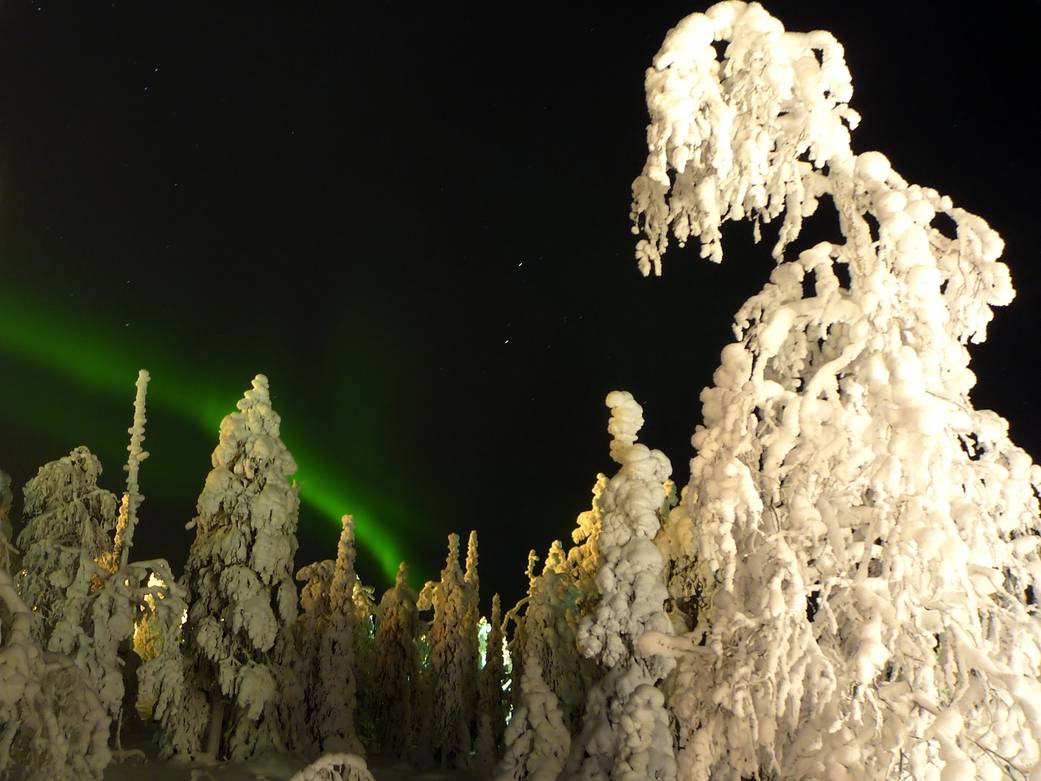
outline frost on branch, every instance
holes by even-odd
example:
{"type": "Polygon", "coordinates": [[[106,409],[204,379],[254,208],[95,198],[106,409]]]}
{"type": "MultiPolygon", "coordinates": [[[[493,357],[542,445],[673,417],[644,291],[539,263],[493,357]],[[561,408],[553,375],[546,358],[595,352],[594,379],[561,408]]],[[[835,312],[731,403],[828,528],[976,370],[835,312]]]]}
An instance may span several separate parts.
{"type": "Polygon", "coordinates": [[[32,636],[33,615],[18,595],[8,572],[0,566],[0,762],[0,776],[5,776],[15,769],[27,781],[99,781],[110,758],[108,739],[110,718],[87,677],[65,657],[43,651],[32,636]]]}
{"type": "Polygon", "coordinates": [[[419,672],[418,656],[415,641],[418,630],[418,616],[415,591],[408,584],[406,563],[400,562],[394,586],[383,595],[379,607],[379,621],[376,628],[376,690],[378,739],[382,753],[400,758],[407,756],[415,727],[416,683],[419,672]]]}
{"type": "Polygon", "coordinates": [[[639,640],[647,632],[669,634],[673,630],[663,607],[668,595],[662,578],[664,561],[653,541],[660,528],[659,511],[666,499],[665,486],[672,467],[663,453],[636,442],[638,432],[643,423],[642,409],[628,392],[613,391],[605,400],[612,412],[608,428],[612,436],[610,453],[621,469],[608,481],[601,496],[602,527],[597,541],[599,564],[596,580],[600,598],[595,610],[580,623],[578,645],[584,655],[596,657],[608,672],[588,693],[581,735],[574,741],[563,778],[587,781],[614,779],[667,781],[677,778],[671,731],[663,696],[656,686],[675,666],[671,657],[640,653],[639,640]]]}
{"type": "Polygon", "coordinates": [[[726,2],[688,18],[670,32],[647,77],[651,122],[648,164],[633,190],[649,239],[636,250],[643,270],[658,265],[669,228],[679,239],[698,234],[704,252],[719,260],[718,226],[721,219],[766,219],[786,214],[770,280],[735,316],[735,342],[725,347],[711,387],[702,392],[704,424],[696,430],[690,483],[678,512],[689,518],[689,557],[706,606],[680,662],[672,705],[680,727],[682,778],[723,780],[766,775],[791,779],[990,778],[1041,776],[1041,624],[1036,601],[1041,578],[1038,493],[1041,471],[1008,437],[1008,424],[994,412],[974,410],[968,395],[975,382],[965,344],[984,340],[992,306],[1010,303],[1013,293],[998,234],[933,189],[907,183],[878,151],[853,155],[849,143],[851,86],[840,47],[828,33],[789,34],[757,4],[726,2]],[[801,222],[825,195],[833,200],[844,239],[783,257],[801,222]],[[935,227],[942,214],[957,226],[952,239],[935,227]],[[711,41],[724,41],[726,55],[717,63],[711,41]]]}
{"type": "Polygon", "coordinates": [[[193,755],[207,754],[240,759],[250,757],[259,742],[279,746],[284,740],[284,717],[279,714],[280,687],[292,658],[291,626],[297,616],[296,589],[291,577],[299,502],[295,485],[288,482],[297,467],[279,436],[280,418],[271,406],[267,378],[258,374],[237,409],[221,421],[219,442],[212,456],[212,468],[198,501],[198,514],[189,526],[197,530],[188,556],[183,581],[190,606],[185,627],[186,681],[185,706],[166,736],[168,752],[193,755]]]}

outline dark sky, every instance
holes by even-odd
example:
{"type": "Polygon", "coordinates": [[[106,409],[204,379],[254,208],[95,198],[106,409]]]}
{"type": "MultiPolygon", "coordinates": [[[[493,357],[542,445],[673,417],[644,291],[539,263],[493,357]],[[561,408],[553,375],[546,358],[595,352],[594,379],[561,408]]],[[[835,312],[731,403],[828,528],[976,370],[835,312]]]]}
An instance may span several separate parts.
{"type": "MultiPolygon", "coordinates": [[[[303,490],[299,563],[334,555],[338,514],[355,511],[362,526],[361,576],[382,591],[388,583],[372,552],[405,556],[425,578],[440,570],[447,531],[480,531],[483,588],[520,596],[527,549],[568,537],[598,471],[610,471],[604,395],[613,388],[630,389],[646,409],[642,440],[665,451],[685,482],[700,389],[709,382],[736,308],[762,284],[769,270],[768,245],[753,247],[748,224],[730,227],[721,268],[696,260],[696,249],[669,253],[663,279],[642,279],[633,263],[628,190],[645,156],[643,74],[668,27],[703,5],[682,3],[439,3],[279,3],[117,2],[0,0],[0,464],[21,485],[41,465],[83,442],[102,456],[107,487],[120,490],[136,368],[152,372],[142,515],[134,556],[166,556],[179,570],[192,536],[184,528],[205,477],[219,421],[259,371],[268,375],[303,490]]],[[[938,3],[919,2],[787,2],[766,4],[791,30],[828,29],[845,44],[863,124],[854,134],[854,150],[881,149],[908,180],[944,191],[1001,232],[1019,296],[992,324],[989,343],[975,350],[976,403],[1011,418],[1014,440],[1041,456],[1034,368],[1041,331],[1035,189],[1039,181],[1038,2],[989,3],[972,13],[937,13],[938,3]]]]}

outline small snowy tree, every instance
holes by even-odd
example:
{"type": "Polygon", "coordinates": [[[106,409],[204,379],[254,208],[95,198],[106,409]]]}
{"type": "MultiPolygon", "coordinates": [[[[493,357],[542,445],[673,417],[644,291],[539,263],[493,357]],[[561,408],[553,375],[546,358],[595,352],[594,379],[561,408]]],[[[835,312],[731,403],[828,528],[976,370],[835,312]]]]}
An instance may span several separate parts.
{"type": "Polygon", "coordinates": [[[584,702],[586,689],[576,635],[580,619],[579,606],[580,592],[569,569],[561,543],[554,540],[547,555],[540,575],[531,579],[523,621],[524,659],[533,656],[539,660],[542,678],[556,696],[570,730],[577,727],[584,702]]]}
{"type": "Polygon", "coordinates": [[[18,547],[24,553],[17,581],[19,594],[31,608],[34,616],[33,636],[44,648],[48,647],[56,626],[63,621],[70,631],[81,625],[92,583],[97,584],[97,562],[110,548],[110,534],[115,520],[117,503],[115,495],[97,485],[102,469],[101,462],[86,448],[76,447],[68,456],[44,465],[24,487],[24,514],[26,523],[18,537],[18,547]]]}
{"type": "Polygon", "coordinates": [[[279,436],[280,418],[271,405],[267,378],[258,374],[235,411],[221,422],[220,439],[212,457],[212,468],[199,499],[197,516],[188,526],[196,529],[182,581],[190,606],[184,631],[187,689],[181,711],[171,714],[165,733],[167,753],[245,758],[253,753],[259,741],[276,745],[284,741],[278,713],[279,679],[292,659],[291,627],[297,612],[297,592],[290,573],[295,552],[298,506],[297,487],[288,480],[297,467],[279,436]]]}
{"type": "Polygon", "coordinates": [[[377,722],[380,749],[382,753],[399,757],[407,755],[414,730],[416,684],[419,671],[416,637],[418,626],[416,595],[408,583],[406,563],[400,562],[395,583],[382,597],[379,607],[379,621],[376,628],[376,688],[377,722]]]}
{"type": "Polygon", "coordinates": [[[434,613],[430,636],[433,691],[432,716],[433,724],[432,735],[433,759],[442,766],[465,767],[468,762],[472,744],[470,725],[473,715],[472,706],[467,701],[468,685],[464,682],[476,672],[470,668],[473,661],[469,636],[462,630],[466,625],[468,605],[467,588],[459,562],[459,535],[449,534],[447,559],[437,588],[432,597],[434,613]]]}
{"type": "Polygon", "coordinates": [[[720,224],[728,220],[768,221],[783,216],[770,281],[740,309],[712,386],[702,392],[704,423],[693,436],[697,453],[681,509],[693,520],[689,554],[707,604],[681,662],[673,706],[680,723],[682,776],[692,779],[759,777],[851,779],[1041,777],[1041,670],[1039,468],[1008,438],[1008,424],[995,413],[973,409],[967,343],[983,341],[993,306],[1009,304],[1014,294],[998,234],[934,190],[906,182],[879,152],[852,153],[849,135],[860,119],[848,106],[853,87],[840,44],[827,32],[789,33],[758,4],[730,1],[686,18],[668,34],[647,75],[649,157],[632,190],[639,267],[659,274],[670,231],[681,243],[696,235],[704,257],[721,260],[720,224]],[[818,244],[791,257],[784,251],[828,196],[836,209],[843,242],[818,244]],[[956,237],[945,236],[938,221],[954,222],[956,237]]]}
{"type": "Polygon", "coordinates": [[[99,781],[111,756],[108,746],[110,716],[98,697],[89,678],[66,657],[44,651],[32,637],[33,614],[18,595],[9,573],[0,566],[0,729],[0,775],[7,777],[14,769],[24,781],[99,781]]]}
{"type": "Polygon", "coordinates": [[[568,755],[570,744],[570,736],[556,697],[542,679],[538,657],[532,656],[525,660],[523,676],[520,685],[519,703],[505,732],[505,752],[495,777],[496,781],[557,781],[568,755]]]}
{"type": "Polygon", "coordinates": [[[653,541],[660,528],[658,512],[665,500],[665,485],[672,468],[664,454],[635,441],[643,422],[642,409],[628,392],[613,391],[605,400],[612,414],[607,428],[612,435],[610,455],[621,467],[606,485],[602,495],[602,526],[597,543],[600,563],[596,578],[600,599],[594,612],[582,621],[578,634],[579,647],[585,656],[596,656],[608,673],[589,691],[581,734],[572,745],[565,778],[586,781],[620,779],[627,781],[668,781],[677,778],[671,731],[662,693],[655,688],[674,666],[672,658],[641,650],[639,641],[647,633],[671,634],[671,623],[663,608],[668,594],[662,578],[663,560],[653,541]]]}

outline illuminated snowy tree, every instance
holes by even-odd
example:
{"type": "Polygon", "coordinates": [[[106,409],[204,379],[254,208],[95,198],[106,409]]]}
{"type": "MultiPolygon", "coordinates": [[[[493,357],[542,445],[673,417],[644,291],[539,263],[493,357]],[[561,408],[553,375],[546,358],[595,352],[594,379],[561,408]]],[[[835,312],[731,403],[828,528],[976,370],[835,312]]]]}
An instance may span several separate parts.
{"type": "Polygon", "coordinates": [[[633,187],[635,229],[646,235],[636,248],[641,271],[659,273],[670,231],[681,243],[697,236],[703,257],[721,260],[720,224],[727,220],[783,221],[773,254],[777,264],[766,285],[741,308],[712,387],[702,391],[704,421],[693,437],[697,451],[682,508],[693,521],[690,551],[707,605],[681,659],[673,707],[680,724],[682,778],[974,779],[1041,778],[1041,669],[1039,469],[1008,437],[1008,424],[994,412],[973,409],[967,343],[983,341],[993,306],[1008,304],[1014,295],[1000,237],[982,220],[931,189],[906,182],[879,152],[852,153],[849,135],[860,119],[848,105],[853,90],[841,46],[828,32],[789,33],[759,5],[732,1],[687,18],[669,32],[645,79],[651,120],[647,164],[633,187]],[[786,253],[805,219],[831,199],[844,240],[786,253]],[[944,221],[955,228],[951,239],[940,228],[944,221]]]}
{"type": "Polygon", "coordinates": [[[13,770],[25,781],[99,781],[111,756],[108,739],[111,717],[101,702],[88,676],[64,656],[42,650],[32,636],[34,620],[31,610],[18,595],[8,571],[0,567],[0,751],[0,775],[8,777],[13,770]]]}
{"type": "Polygon", "coordinates": [[[542,679],[538,657],[532,656],[524,662],[524,672],[519,686],[520,692],[519,703],[505,732],[505,751],[494,781],[557,781],[568,755],[570,736],[556,697],[542,679]]]}
{"type": "Polygon", "coordinates": [[[594,611],[580,622],[577,645],[585,656],[596,657],[607,673],[588,691],[581,732],[572,743],[564,778],[588,781],[613,779],[667,781],[677,778],[669,718],[661,691],[656,687],[675,665],[671,657],[650,653],[639,642],[646,633],[668,636],[672,627],[663,607],[668,595],[663,580],[663,559],[653,541],[660,528],[658,513],[665,499],[665,485],[672,468],[664,454],[635,441],[643,422],[642,409],[628,392],[612,391],[605,400],[612,413],[607,429],[611,434],[610,455],[620,466],[618,473],[607,482],[600,497],[602,526],[597,542],[599,565],[596,580],[600,598],[594,611]]]}
{"type": "Polygon", "coordinates": [[[291,661],[291,626],[297,614],[297,592],[291,575],[299,504],[296,487],[289,479],[297,467],[279,436],[280,418],[271,405],[267,378],[258,374],[235,411],[221,422],[219,442],[211,457],[213,466],[198,501],[198,515],[188,526],[197,530],[182,577],[190,605],[184,632],[187,688],[183,709],[166,728],[167,752],[245,759],[261,744],[280,745],[285,739],[278,711],[280,678],[291,661]]]}
{"type": "Polygon", "coordinates": [[[44,465],[24,487],[24,514],[26,523],[18,537],[17,545],[23,553],[22,567],[17,578],[18,592],[34,613],[33,635],[46,649],[56,626],[63,621],[69,628],[81,625],[92,581],[97,577],[97,562],[111,547],[110,535],[116,518],[117,501],[114,494],[97,485],[102,469],[100,461],[85,447],[76,447],[68,456],[44,465]]]}
{"type": "Polygon", "coordinates": [[[399,566],[394,586],[387,590],[380,601],[376,631],[376,685],[378,714],[376,720],[381,753],[399,757],[406,757],[414,729],[415,705],[415,688],[419,670],[417,649],[415,643],[418,625],[416,594],[407,583],[407,566],[402,562],[399,566]]]}

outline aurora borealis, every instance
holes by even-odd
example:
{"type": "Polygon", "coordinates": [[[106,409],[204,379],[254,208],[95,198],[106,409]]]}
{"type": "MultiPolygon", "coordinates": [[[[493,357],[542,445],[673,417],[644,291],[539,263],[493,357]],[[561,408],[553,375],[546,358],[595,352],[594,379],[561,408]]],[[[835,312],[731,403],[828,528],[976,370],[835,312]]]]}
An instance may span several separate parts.
{"type": "MultiPolygon", "coordinates": [[[[357,516],[362,578],[383,591],[402,557],[412,564],[414,581],[439,571],[447,532],[479,530],[483,582],[512,602],[522,590],[526,552],[568,535],[599,471],[610,469],[603,397],[612,388],[630,389],[647,411],[643,440],[669,454],[678,480],[685,481],[700,388],[707,384],[729,332],[730,316],[769,271],[768,246],[754,247],[743,225],[728,234],[728,263],[673,262],[667,282],[640,279],[632,259],[627,190],[644,157],[642,74],[666,28],[700,5],[674,2],[610,9],[601,4],[444,5],[418,12],[385,4],[335,7],[253,5],[248,12],[196,4],[13,1],[0,6],[0,464],[20,485],[42,464],[84,443],[102,457],[105,487],[120,489],[136,370],[150,370],[148,448],[137,549],[180,566],[191,538],[185,529],[207,470],[219,423],[259,371],[267,374],[302,490],[300,563],[332,555],[342,512],[357,516]]],[[[846,44],[856,82],[853,104],[867,119],[854,135],[856,149],[885,148],[897,168],[986,217],[1003,236],[1018,296],[992,323],[987,344],[974,349],[977,406],[991,406],[1011,420],[1013,438],[1038,459],[1041,445],[1030,344],[1041,343],[1041,282],[1028,195],[1040,175],[1032,36],[1038,29],[1038,4],[988,7],[986,25],[968,15],[939,16],[929,2],[813,6],[788,1],[766,5],[795,29],[827,28],[846,44]],[[978,150],[978,166],[952,169],[966,148],[978,150]],[[980,51],[976,70],[964,48],[980,51]]]]}

